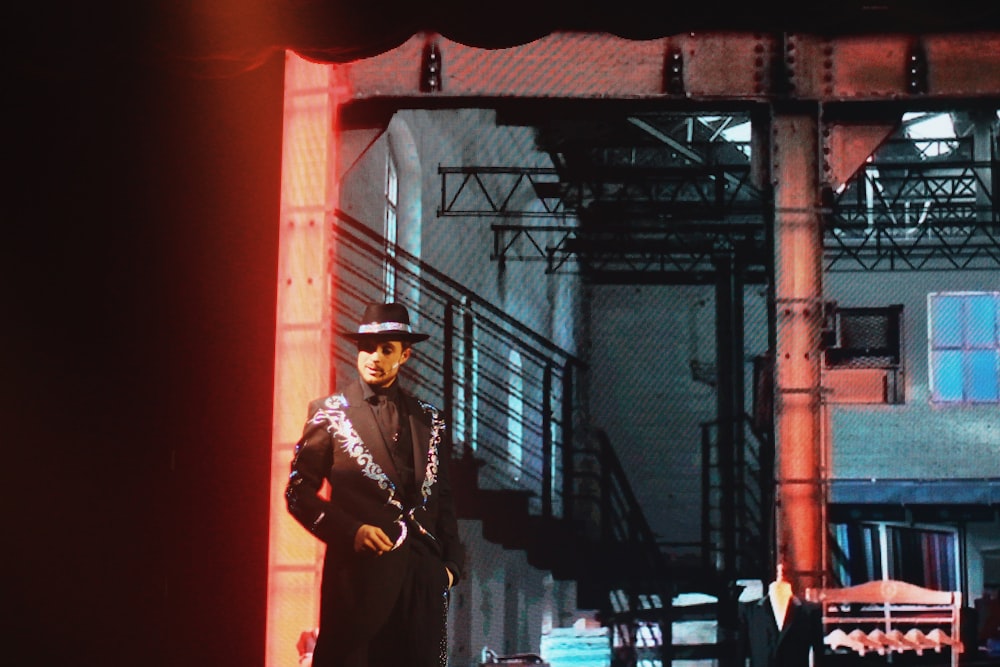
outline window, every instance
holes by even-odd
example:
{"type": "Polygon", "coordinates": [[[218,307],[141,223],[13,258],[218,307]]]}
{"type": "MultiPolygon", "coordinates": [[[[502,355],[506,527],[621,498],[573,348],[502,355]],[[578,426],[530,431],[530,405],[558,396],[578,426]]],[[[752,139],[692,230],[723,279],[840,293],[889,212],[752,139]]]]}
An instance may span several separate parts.
{"type": "Polygon", "coordinates": [[[903,130],[907,138],[913,141],[913,144],[923,159],[946,156],[953,152],[958,146],[953,115],[949,113],[912,112],[903,114],[903,130]]]}
{"type": "Polygon", "coordinates": [[[843,586],[851,586],[866,582],[885,579],[902,581],[937,590],[959,590],[959,534],[957,529],[949,526],[925,526],[904,525],[885,522],[862,522],[849,524],[832,524],[832,530],[836,555],[833,559],[835,574],[843,586]]]}
{"type": "Polygon", "coordinates": [[[508,366],[510,374],[510,381],[507,404],[508,457],[516,480],[520,480],[523,454],[522,448],[524,409],[524,382],[522,372],[523,365],[521,354],[516,350],[510,350],[508,357],[508,366]]]}
{"type": "Polygon", "coordinates": [[[461,442],[473,451],[477,449],[478,437],[478,422],[476,418],[479,408],[479,351],[475,343],[475,334],[473,317],[468,305],[468,298],[463,296],[462,301],[460,335],[456,335],[454,343],[458,369],[455,379],[455,403],[453,432],[457,443],[461,442]]]}
{"type": "Polygon", "coordinates": [[[930,293],[928,298],[929,377],[932,401],[939,403],[1000,403],[1000,292],[952,292],[948,293],[930,293]]]}
{"type": "Polygon", "coordinates": [[[385,247],[384,286],[386,301],[394,301],[396,294],[396,255],[398,231],[397,217],[399,188],[397,167],[393,153],[389,150],[388,154],[385,187],[385,212],[384,229],[385,247]]]}

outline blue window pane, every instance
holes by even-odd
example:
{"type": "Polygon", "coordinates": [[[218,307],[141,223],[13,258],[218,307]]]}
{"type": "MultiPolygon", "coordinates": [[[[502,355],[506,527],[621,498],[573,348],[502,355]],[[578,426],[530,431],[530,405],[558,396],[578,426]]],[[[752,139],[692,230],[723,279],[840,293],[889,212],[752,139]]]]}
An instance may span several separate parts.
{"type": "Polygon", "coordinates": [[[985,401],[996,401],[998,397],[998,367],[997,352],[992,350],[971,351],[968,356],[970,369],[969,376],[969,400],[978,402],[985,401]]]}
{"type": "Polygon", "coordinates": [[[935,347],[960,347],[962,343],[962,301],[960,297],[938,295],[931,299],[932,345],[935,347]]]}
{"type": "Polygon", "coordinates": [[[931,337],[932,400],[940,402],[1000,403],[1000,292],[985,293],[945,293],[931,294],[929,300],[929,322],[931,337]]]}
{"type": "Polygon", "coordinates": [[[983,294],[968,297],[967,304],[968,321],[967,342],[971,347],[993,347],[997,341],[996,325],[997,321],[997,299],[993,295],[983,294]]]}
{"type": "Polygon", "coordinates": [[[962,353],[958,351],[936,351],[932,356],[935,390],[935,400],[946,402],[961,401],[963,397],[962,353]]]}

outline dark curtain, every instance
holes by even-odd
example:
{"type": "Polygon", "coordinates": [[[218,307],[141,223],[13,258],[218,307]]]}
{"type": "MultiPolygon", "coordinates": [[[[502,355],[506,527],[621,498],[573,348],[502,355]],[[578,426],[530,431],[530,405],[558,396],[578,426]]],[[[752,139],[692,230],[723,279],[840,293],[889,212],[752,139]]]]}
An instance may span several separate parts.
{"type": "Polygon", "coordinates": [[[927,32],[988,30],[1000,26],[1000,5],[957,0],[943,13],[937,0],[888,0],[877,3],[860,0],[840,0],[824,9],[809,3],[793,5],[775,0],[759,1],[713,0],[709,2],[649,2],[645,0],[509,0],[482,4],[465,0],[385,0],[377,3],[354,0],[259,0],[252,2],[217,0],[210,2],[164,2],[152,26],[164,54],[214,77],[257,66],[275,52],[290,49],[309,59],[334,63],[369,57],[394,48],[421,31],[436,32],[453,41],[481,48],[507,48],[533,41],[555,31],[604,32],[628,39],[644,40],[697,31],[806,32],[833,35],[884,32],[927,32]]]}

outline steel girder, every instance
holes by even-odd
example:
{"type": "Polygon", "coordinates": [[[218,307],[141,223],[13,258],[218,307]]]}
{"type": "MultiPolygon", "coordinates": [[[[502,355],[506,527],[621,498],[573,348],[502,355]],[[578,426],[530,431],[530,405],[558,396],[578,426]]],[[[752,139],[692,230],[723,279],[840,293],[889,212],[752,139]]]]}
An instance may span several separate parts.
{"type": "Polygon", "coordinates": [[[834,196],[833,204],[825,221],[825,270],[832,271],[1000,269],[1000,216],[994,198],[994,182],[998,173],[996,161],[978,162],[968,160],[927,161],[871,161],[862,168],[846,189],[834,196]]]}
{"type": "MultiPolygon", "coordinates": [[[[486,107],[528,109],[517,114],[537,117],[581,104],[595,108],[655,109],[691,113],[728,109],[769,118],[807,106],[818,114],[820,140],[815,164],[826,192],[838,192],[895,127],[904,111],[944,109],[974,105],[986,109],[1000,107],[1000,31],[930,34],[885,33],[834,35],[783,33],[697,32],[647,40],[631,40],[604,33],[560,32],[512,48],[490,49],[467,46],[434,33],[419,33],[396,48],[373,57],[336,65],[338,78],[349,93],[342,108],[344,124],[370,123],[397,108],[486,107]],[[428,67],[432,67],[436,85],[426,86],[428,67]]],[[[623,271],[612,280],[632,280],[648,270],[691,272],[697,282],[707,278],[713,252],[749,247],[753,265],[764,234],[755,232],[744,218],[735,229],[716,226],[709,235],[675,226],[651,239],[648,214],[624,224],[605,212],[589,240],[568,222],[577,214],[587,215],[579,206],[587,180],[558,175],[558,186],[545,175],[520,172],[538,191],[537,203],[518,214],[507,198],[487,199],[482,207],[466,209],[465,214],[505,218],[493,227],[495,260],[543,260],[551,272],[579,264],[606,272],[623,271]],[[545,190],[568,196],[563,202],[543,195],[545,190]],[[631,248],[623,236],[632,231],[631,248]]],[[[832,208],[824,207],[826,270],[973,268],[998,265],[995,206],[984,219],[981,200],[974,218],[959,225],[961,209],[956,206],[948,223],[934,221],[904,233],[886,224],[859,224],[857,212],[841,200],[832,208]]],[[[719,208],[712,214],[703,202],[681,201],[667,194],[665,201],[673,203],[658,219],[695,221],[701,205],[702,221],[719,221],[719,208]]],[[[441,215],[464,213],[454,205],[443,182],[441,215]]],[[[770,181],[768,165],[755,164],[753,182],[770,181]]],[[[618,194],[643,197],[635,188],[622,188],[618,194]]],[[[771,224],[761,216],[759,227],[771,224]]]]}
{"type": "Polygon", "coordinates": [[[733,256],[751,282],[764,282],[769,253],[763,221],[764,199],[749,183],[749,165],[699,165],[686,167],[598,168],[587,174],[571,174],[551,168],[439,167],[442,188],[439,217],[497,218],[503,220],[492,224],[494,243],[491,259],[499,261],[546,261],[548,272],[578,271],[599,282],[711,283],[719,256],[733,256]]]}
{"type": "Polygon", "coordinates": [[[875,34],[832,36],[782,33],[689,33],[648,40],[631,40],[604,33],[555,32],[545,37],[510,49],[489,49],[466,46],[434,33],[419,33],[390,52],[340,65],[351,102],[383,99],[410,100],[402,106],[504,98],[534,99],[655,100],[688,108],[699,105],[712,107],[722,103],[809,100],[827,104],[891,103],[901,108],[947,101],[997,98],[1000,94],[1000,32],[913,35],[909,34],[875,34]],[[430,91],[423,84],[429,45],[433,45],[439,84],[430,91]]]}
{"type": "MultiPolygon", "coordinates": [[[[619,173],[617,180],[605,173],[598,179],[563,182],[553,168],[441,167],[441,217],[501,218],[492,225],[494,244],[491,259],[498,261],[545,261],[547,272],[582,271],[605,282],[631,282],[647,271],[659,274],[658,282],[710,282],[718,254],[738,255],[755,279],[763,277],[767,254],[764,220],[766,201],[747,182],[748,169],[736,166],[619,173]],[[718,187],[728,182],[724,174],[739,184],[735,188],[718,187]],[[639,203],[630,213],[618,202],[639,203]]],[[[947,270],[1000,268],[1000,218],[993,194],[995,163],[954,159],[945,161],[871,160],[835,195],[824,217],[824,262],[826,271],[947,270]]],[[[651,282],[649,275],[638,282],[651,282]]]]}

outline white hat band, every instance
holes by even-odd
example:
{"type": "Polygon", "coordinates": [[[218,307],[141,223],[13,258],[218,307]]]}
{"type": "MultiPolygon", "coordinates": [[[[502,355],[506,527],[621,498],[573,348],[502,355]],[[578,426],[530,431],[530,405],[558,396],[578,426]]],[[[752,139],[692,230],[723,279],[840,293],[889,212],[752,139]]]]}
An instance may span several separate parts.
{"type": "Polygon", "coordinates": [[[411,333],[411,329],[410,325],[398,322],[386,322],[382,323],[361,324],[358,329],[358,334],[376,334],[390,332],[400,332],[411,333]]]}

